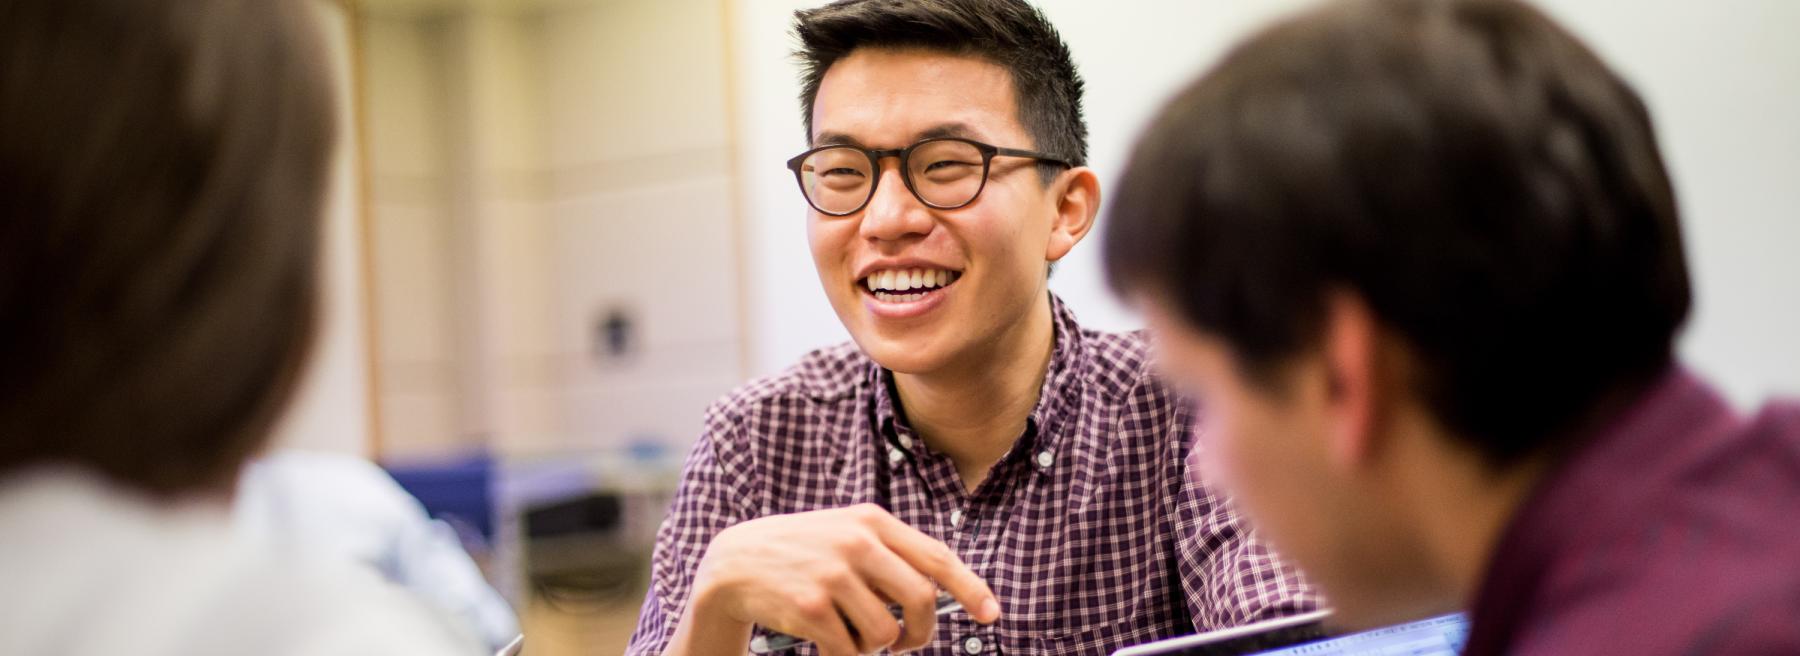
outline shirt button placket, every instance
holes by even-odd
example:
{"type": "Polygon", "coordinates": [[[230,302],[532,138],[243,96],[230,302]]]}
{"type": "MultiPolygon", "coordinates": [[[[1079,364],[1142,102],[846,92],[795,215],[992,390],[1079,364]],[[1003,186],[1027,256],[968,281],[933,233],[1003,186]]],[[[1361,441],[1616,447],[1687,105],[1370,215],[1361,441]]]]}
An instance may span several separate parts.
{"type": "MultiPolygon", "coordinates": [[[[955,508],[949,512],[948,517],[951,527],[951,534],[946,541],[961,558],[973,566],[979,566],[974,559],[977,536],[973,529],[974,518],[963,508],[955,508]]],[[[977,629],[976,625],[966,619],[966,615],[959,615],[943,619],[948,620],[939,626],[939,630],[951,635],[977,629]]],[[[955,644],[957,649],[966,654],[978,654],[986,647],[978,636],[968,635],[955,644]]]]}

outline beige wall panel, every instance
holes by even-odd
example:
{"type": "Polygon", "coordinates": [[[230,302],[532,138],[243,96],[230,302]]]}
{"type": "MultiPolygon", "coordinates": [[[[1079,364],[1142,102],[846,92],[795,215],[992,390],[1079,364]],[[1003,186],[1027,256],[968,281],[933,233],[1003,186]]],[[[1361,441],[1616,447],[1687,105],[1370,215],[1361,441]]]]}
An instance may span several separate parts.
{"type": "Polygon", "coordinates": [[[719,148],[727,144],[723,32],[720,3],[696,1],[613,0],[568,6],[545,15],[544,29],[547,118],[555,136],[550,142],[549,164],[559,170],[588,166],[597,161],[618,161],[669,153],[719,148]]]}

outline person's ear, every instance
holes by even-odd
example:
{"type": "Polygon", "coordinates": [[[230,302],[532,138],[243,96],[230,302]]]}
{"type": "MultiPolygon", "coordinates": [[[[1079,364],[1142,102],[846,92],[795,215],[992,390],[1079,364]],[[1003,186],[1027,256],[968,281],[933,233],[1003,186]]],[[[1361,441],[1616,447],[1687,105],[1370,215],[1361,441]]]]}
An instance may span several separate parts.
{"type": "Polygon", "coordinates": [[[1333,463],[1342,468],[1357,468],[1367,463],[1380,449],[1379,427],[1385,386],[1382,377],[1386,375],[1379,357],[1382,334],[1370,309],[1360,296],[1346,291],[1334,291],[1327,294],[1323,316],[1322,339],[1323,358],[1329,385],[1326,411],[1329,424],[1327,434],[1333,463]]]}
{"type": "Polygon", "coordinates": [[[1048,262],[1057,262],[1065,256],[1092,230],[1101,201],[1099,180],[1093,171],[1086,167],[1076,167],[1060,175],[1052,184],[1051,192],[1057,200],[1045,256],[1048,262]]]}

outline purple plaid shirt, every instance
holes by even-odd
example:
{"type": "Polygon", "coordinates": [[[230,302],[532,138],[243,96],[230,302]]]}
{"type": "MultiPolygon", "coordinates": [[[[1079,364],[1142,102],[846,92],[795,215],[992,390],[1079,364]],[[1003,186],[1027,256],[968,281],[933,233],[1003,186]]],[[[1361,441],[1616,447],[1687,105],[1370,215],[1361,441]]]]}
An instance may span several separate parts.
{"type": "Polygon", "coordinates": [[[1189,406],[1151,378],[1145,345],[1138,335],[1085,331],[1053,295],[1056,341],[1047,376],[1025,432],[974,493],[968,493],[951,461],[919,440],[898,408],[891,375],[850,344],[814,352],[786,372],[745,385],[710,408],[671,510],[658,535],[649,592],[627,654],[660,654],[670,639],[690,593],[697,564],[714,534],[745,519],[873,502],[920,531],[948,543],[996,593],[1005,612],[998,624],[982,627],[961,611],[943,617],[925,654],[1097,654],[1131,644],[1311,610],[1319,603],[1312,589],[1272,555],[1214,490],[1188,480],[1184,456],[1192,442],[1189,406]]]}

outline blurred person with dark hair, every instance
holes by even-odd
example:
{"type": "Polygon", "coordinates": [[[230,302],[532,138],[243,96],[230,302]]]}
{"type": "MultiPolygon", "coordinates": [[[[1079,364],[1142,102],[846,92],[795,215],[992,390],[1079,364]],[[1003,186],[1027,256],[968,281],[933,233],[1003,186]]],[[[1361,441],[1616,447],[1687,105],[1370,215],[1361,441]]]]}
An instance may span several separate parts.
{"type": "Polygon", "coordinates": [[[1357,0],[1331,4],[1276,25],[1242,44],[1167,106],[1136,148],[1109,220],[1105,253],[1111,282],[1145,311],[1166,373],[1208,406],[1196,466],[1230,490],[1270,540],[1304,567],[1349,619],[1375,623],[1467,606],[1474,622],[1466,654],[1800,654],[1800,404],[1775,402],[1745,417],[1674,357],[1674,340],[1690,309],[1690,286],[1674,195],[1645,105],[1592,51],[1535,9],[1513,0],[1357,0]]]}
{"type": "Polygon", "coordinates": [[[807,149],[787,162],[810,209],[804,220],[818,279],[854,343],[816,351],[786,371],[741,387],[710,408],[654,554],[651,586],[628,654],[737,654],[776,631],[813,641],[799,652],[838,654],[921,649],[935,655],[1106,653],[1119,646],[1312,610],[1318,601],[1304,582],[1257,541],[1222,497],[1184,472],[1190,409],[1153,377],[1140,336],[1087,331],[1047,288],[1049,269],[1088,234],[1100,201],[1099,181],[1088,167],[1081,79],[1066,44],[1040,12],[1021,0],[850,0],[796,13],[807,149]],[[940,585],[963,609],[934,617],[940,585]]]}
{"type": "Polygon", "coordinates": [[[301,1],[0,0],[0,363],[0,588],[0,654],[468,654],[474,643],[400,592],[362,571],[295,566],[232,542],[228,507],[241,466],[265,444],[299,377],[315,328],[320,215],[335,140],[333,82],[314,29],[319,16],[301,1]]]}

